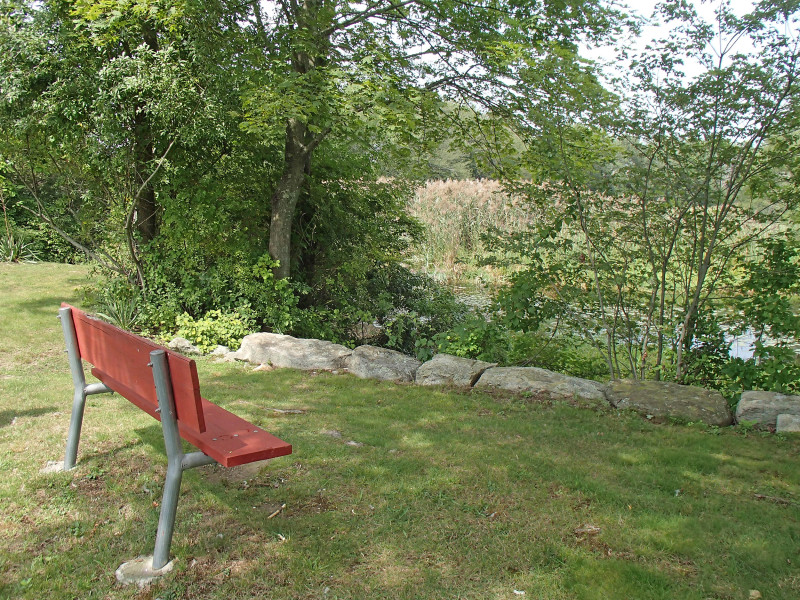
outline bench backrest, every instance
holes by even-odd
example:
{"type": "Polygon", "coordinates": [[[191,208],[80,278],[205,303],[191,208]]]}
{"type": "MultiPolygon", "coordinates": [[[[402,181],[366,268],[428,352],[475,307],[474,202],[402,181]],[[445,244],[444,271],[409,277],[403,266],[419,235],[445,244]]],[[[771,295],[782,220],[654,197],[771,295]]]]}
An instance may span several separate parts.
{"type": "Polygon", "coordinates": [[[80,356],[95,367],[91,371],[98,379],[143,410],[159,420],[158,403],[150,360],[150,351],[163,349],[167,355],[177,419],[179,423],[201,433],[206,430],[196,366],[194,361],[155,343],[88,315],[82,311],[67,304],[61,306],[70,308],[77,338],[80,356]]]}

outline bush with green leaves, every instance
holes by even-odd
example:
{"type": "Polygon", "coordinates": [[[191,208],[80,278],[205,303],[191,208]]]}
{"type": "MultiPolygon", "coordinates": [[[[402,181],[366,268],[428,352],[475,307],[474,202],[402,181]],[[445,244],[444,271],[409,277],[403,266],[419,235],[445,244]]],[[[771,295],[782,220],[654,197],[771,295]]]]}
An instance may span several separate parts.
{"type": "Polygon", "coordinates": [[[754,337],[752,357],[746,360],[739,358],[731,359],[723,369],[724,375],[731,379],[734,391],[758,389],[787,393],[800,393],[800,362],[796,350],[800,337],[800,315],[797,310],[797,304],[800,297],[800,240],[789,230],[784,233],[758,242],[753,257],[743,262],[744,280],[739,292],[733,299],[734,306],[732,331],[736,333],[750,332],[754,337]]]}
{"type": "Polygon", "coordinates": [[[711,305],[711,310],[702,312],[698,315],[695,342],[685,356],[685,368],[681,383],[725,391],[730,397],[733,381],[736,377],[729,368],[737,359],[731,359],[731,337],[723,330],[720,311],[711,305]]]}
{"type": "Polygon", "coordinates": [[[146,261],[148,287],[143,294],[146,326],[153,331],[171,330],[178,317],[184,313],[197,318],[212,310],[230,312],[246,308],[255,328],[282,333],[291,332],[299,318],[299,301],[306,288],[287,280],[276,280],[272,274],[273,261],[266,254],[251,260],[244,251],[232,251],[226,256],[204,256],[199,252],[184,252],[162,250],[146,261]]]}
{"type": "Polygon", "coordinates": [[[242,339],[254,330],[254,320],[245,308],[240,311],[227,311],[213,310],[206,312],[202,318],[196,319],[185,312],[176,319],[177,335],[186,338],[198,347],[203,353],[208,353],[219,345],[225,346],[232,350],[236,350],[240,347],[242,339]]]}
{"type": "Polygon", "coordinates": [[[504,325],[495,321],[488,321],[480,315],[473,315],[468,319],[449,331],[438,334],[435,338],[436,347],[439,352],[465,358],[475,359],[503,364],[507,364],[511,342],[510,334],[504,325]]]}
{"type": "Polygon", "coordinates": [[[747,360],[738,357],[730,360],[723,369],[724,374],[730,378],[734,393],[746,390],[764,390],[792,394],[800,394],[800,361],[795,351],[783,345],[769,346],[757,343],[753,357],[747,360]]]}
{"type": "Polygon", "coordinates": [[[414,311],[403,311],[391,315],[383,321],[383,327],[386,339],[385,345],[389,348],[414,356],[421,360],[428,360],[434,354],[435,344],[431,337],[432,331],[430,327],[430,320],[414,311]]]}
{"type": "Polygon", "coordinates": [[[800,393],[800,361],[795,349],[800,339],[800,320],[796,308],[800,291],[800,244],[790,232],[755,243],[751,256],[740,264],[741,280],[735,294],[726,299],[726,306],[713,306],[699,315],[696,326],[698,333],[695,343],[687,354],[687,367],[682,382],[720,389],[731,398],[745,390],[762,390],[789,393],[800,393]],[[748,357],[731,357],[731,344],[733,337],[745,334],[753,337],[752,354],[748,357]]]}
{"type": "Polygon", "coordinates": [[[82,295],[81,302],[98,317],[124,330],[140,332],[147,328],[142,326],[145,322],[143,311],[143,299],[139,290],[129,282],[121,278],[104,277],[94,270],[93,275],[95,283],[82,287],[80,291],[82,295]]]}
{"type": "Polygon", "coordinates": [[[573,376],[599,381],[608,380],[608,371],[604,357],[599,349],[578,336],[557,332],[548,336],[545,332],[529,333],[516,332],[510,335],[511,345],[508,355],[508,364],[537,367],[573,376]]]}
{"type": "Polygon", "coordinates": [[[469,313],[468,307],[459,301],[451,291],[427,276],[413,273],[400,265],[393,265],[383,271],[381,278],[375,284],[376,297],[383,297],[383,302],[375,305],[378,310],[382,307],[390,310],[377,313],[378,321],[384,328],[386,335],[386,346],[417,357],[422,360],[430,358],[437,350],[437,336],[455,327],[466,319],[469,313]]]}
{"type": "Polygon", "coordinates": [[[273,271],[279,264],[267,254],[263,254],[249,269],[234,272],[234,288],[240,297],[248,302],[257,320],[265,327],[277,333],[287,333],[294,330],[300,317],[299,301],[301,296],[308,293],[308,288],[289,279],[276,279],[273,271]]]}
{"type": "Polygon", "coordinates": [[[30,242],[40,260],[49,262],[70,263],[80,263],[85,261],[85,254],[78,250],[46,224],[41,222],[32,222],[22,230],[23,234],[30,242]]]}
{"type": "Polygon", "coordinates": [[[139,301],[138,297],[126,295],[115,296],[107,295],[98,303],[97,310],[97,316],[122,329],[130,331],[135,330],[139,328],[141,314],[139,301]]]}

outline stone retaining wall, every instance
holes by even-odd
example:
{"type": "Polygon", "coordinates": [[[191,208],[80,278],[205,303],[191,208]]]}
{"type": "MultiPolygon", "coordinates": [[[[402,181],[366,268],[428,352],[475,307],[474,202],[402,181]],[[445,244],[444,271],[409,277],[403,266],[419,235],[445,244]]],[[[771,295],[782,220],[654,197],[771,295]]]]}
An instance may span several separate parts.
{"type": "MultiPolygon", "coordinates": [[[[413,383],[420,385],[439,385],[504,391],[544,399],[573,401],[580,405],[605,406],[634,410],[649,419],[659,422],[674,419],[690,422],[701,421],[710,425],[727,426],[735,421],[726,401],[719,392],[698,387],[658,381],[614,380],[607,384],[565,375],[534,367],[500,367],[494,364],[439,353],[426,363],[393,350],[366,345],[352,349],[326,341],[301,339],[273,333],[256,333],[244,337],[240,350],[224,354],[224,360],[239,360],[261,365],[309,370],[327,370],[335,373],[346,372],[364,378],[413,383]]],[[[736,420],[749,422],[780,431],[800,431],[800,397],[768,392],[744,392],[736,411],[736,420]]]]}

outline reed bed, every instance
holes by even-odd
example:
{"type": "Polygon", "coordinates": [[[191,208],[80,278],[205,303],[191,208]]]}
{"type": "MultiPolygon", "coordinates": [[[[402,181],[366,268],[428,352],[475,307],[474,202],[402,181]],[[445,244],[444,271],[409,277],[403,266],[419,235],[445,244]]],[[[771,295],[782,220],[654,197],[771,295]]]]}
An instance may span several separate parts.
{"type": "Polygon", "coordinates": [[[411,260],[414,266],[437,279],[450,285],[491,287],[503,282],[505,273],[484,263],[487,253],[486,236],[494,233],[512,233],[526,229],[531,221],[533,212],[522,197],[506,192],[500,182],[492,180],[440,180],[427,182],[419,187],[409,202],[409,212],[426,226],[427,237],[414,248],[411,260]]]}

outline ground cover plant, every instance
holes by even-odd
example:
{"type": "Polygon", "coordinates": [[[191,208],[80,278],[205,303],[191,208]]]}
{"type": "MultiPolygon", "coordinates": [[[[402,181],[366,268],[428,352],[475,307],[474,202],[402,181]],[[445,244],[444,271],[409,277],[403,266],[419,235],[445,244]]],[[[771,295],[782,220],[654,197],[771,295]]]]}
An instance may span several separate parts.
{"type": "Polygon", "coordinates": [[[0,264],[0,330],[5,348],[0,358],[0,512],[0,597],[5,598],[499,598],[569,598],[748,598],[752,589],[769,598],[797,598],[800,592],[798,507],[800,503],[800,440],[749,430],[654,424],[631,414],[577,409],[568,404],[366,381],[347,376],[285,370],[254,372],[250,366],[199,361],[201,384],[207,397],[294,444],[294,455],[250,468],[204,468],[186,473],[173,549],[178,561],[175,572],[146,590],[118,586],[112,573],[119,563],[152,549],[166,462],[158,423],[118,396],[89,398],[78,465],[72,473],[40,474],[44,462],[62,457],[71,401],[71,383],[55,314],[60,301],[80,302],[76,288],[85,283],[86,269],[78,265],[0,264]]]}

